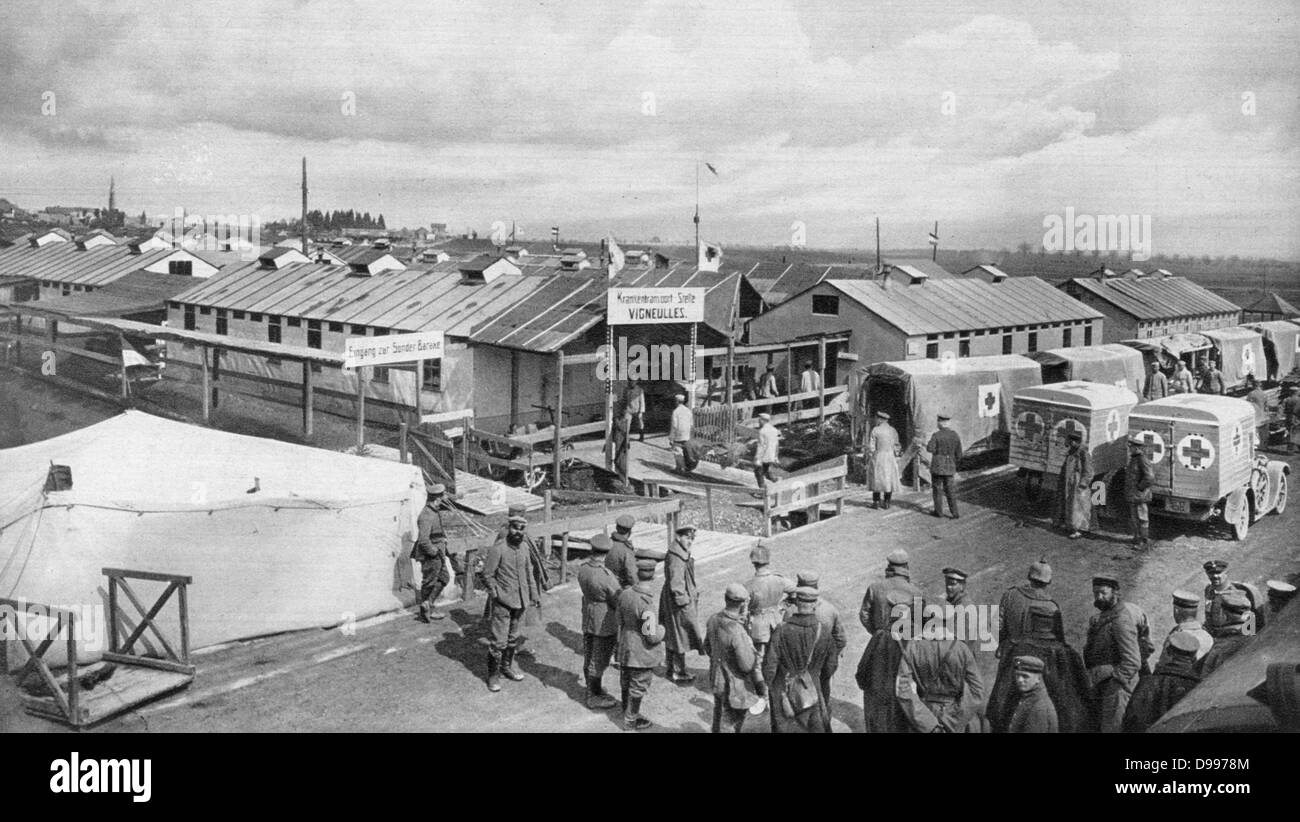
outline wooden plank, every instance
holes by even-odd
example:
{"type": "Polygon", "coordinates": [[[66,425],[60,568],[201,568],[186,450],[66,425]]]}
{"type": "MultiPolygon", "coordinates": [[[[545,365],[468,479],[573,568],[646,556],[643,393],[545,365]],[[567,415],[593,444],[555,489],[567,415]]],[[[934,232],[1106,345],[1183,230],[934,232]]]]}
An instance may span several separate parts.
{"type": "MultiPolygon", "coordinates": [[[[604,513],[593,514],[529,524],[526,532],[529,536],[540,538],[588,529],[599,529],[609,525],[609,515],[604,513]]],[[[617,515],[629,514],[638,519],[656,516],[666,516],[674,514],[681,509],[681,500],[670,500],[616,510],[617,515]]]]}
{"type": "Polygon", "coordinates": [[[102,569],[102,573],[107,576],[120,578],[124,577],[151,581],[181,583],[188,585],[193,583],[192,577],[185,575],[168,574],[155,572],[130,570],[108,567],[102,569]]]}
{"type": "Polygon", "coordinates": [[[171,660],[117,653],[105,652],[102,656],[103,660],[133,666],[137,665],[174,673],[193,675],[196,671],[195,666],[171,660]]]}
{"type": "MultiPolygon", "coordinates": [[[[560,436],[562,440],[601,432],[604,428],[604,421],[597,421],[570,426],[561,429],[560,436]]],[[[555,435],[553,427],[541,431],[528,434],[520,434],[514,435],[510,439],[519,443],[532,444],[554,440],[555,435]]]]}
{"type": "Polygon", "coordinates": [[[511,504],[523,504],[528,511],[536,510],[544,507],[544,499],[521,488],[515,488],[457,469],[455,476],[456,497],[454,501],[457,505],[483,515],[504,513],[511,504]]]}
{"type": "Polygon", "coordinates": [[[121,589],[143,617],[142,621],[128,637],[120,651],[125,654],[129,653],[136,640],[143,634],[146,628],[150,629],[171,658],[178,658],[176,653],[153,621],[177,586],[174,582],[170,584],[156,602],[152,609],[146,610],[124,578],[120,578],[121,589]]]}

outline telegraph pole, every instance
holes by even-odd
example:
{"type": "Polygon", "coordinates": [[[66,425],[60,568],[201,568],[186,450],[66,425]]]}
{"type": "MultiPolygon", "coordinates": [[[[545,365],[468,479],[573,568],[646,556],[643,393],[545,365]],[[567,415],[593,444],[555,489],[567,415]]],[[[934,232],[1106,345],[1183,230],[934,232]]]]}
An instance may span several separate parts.
{"type": "Polygon", "coordinates": [[[302,159],[302,203],[301,226],[301,250],[304,256],[309,256],[308,245],[307,210],[308,197],[307,176],[307,164],[305,156],[302,159]]]}

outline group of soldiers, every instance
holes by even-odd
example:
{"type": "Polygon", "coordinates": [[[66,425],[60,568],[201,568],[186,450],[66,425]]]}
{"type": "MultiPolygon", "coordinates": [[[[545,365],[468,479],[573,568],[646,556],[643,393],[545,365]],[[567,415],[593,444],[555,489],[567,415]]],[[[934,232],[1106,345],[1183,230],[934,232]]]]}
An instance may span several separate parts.
{"type": "MultiPolygon", "coordinates": [[[[1094,606],[1082,654],[1066,643],[1062,610],[1049,593],[1053,570],[1045,560],[1030,565],[1026,582],[1005,592],[998,606],[997,673],[991,690],[985,688],[976,660],[980,640],[956,630],[958,617],[974,606],[966,591],[967,573],[959,568],[944,568],[943,624],[936,630],[907,632],[915,613],[933,614],[923,590],[911,581],[908,553],[900,549],[889,554],[883,577],[868,585],[858,617],[871,636],[856,670],[866,732],[1140,732],[1155,722],[1199,681],[1244,647],[1295,594],[1295,586],[1270,580],[1266,602],[1253,585],[1228,579],[1226,562],[1216,559],[1203,564],[1208,581],[1203,597],[1183,591],[1172,592],[1174,626],[1156,655],[1147,617],[1136,604],[1122,600],[1120,580],[1104,573],[1092,578],[1094,606]]],[[[657,668],[675,685],[696,684],[686,662],[689,652],[709,657],[708,686],[714,700],[712,732],[740,732],[747,718],[767,712],[772,732],[830,733],[831,682],[848,642],[845,627],[834,605],[820,595],[818,574],[805,570],[792,580],[772,570],[770,548],[760,543],[751,552],[752,578],[726,586],[721,609],[701,624],[691,525],[679,527],[667,552],[638,549],[631,538],[635,520],[625,513],[616,520],[612,534],[592,536],[590,557],[577,570],[581,595],[586,705],[594,711],[621,707],[623,728],[639,731],[653,726],[641,711],[657,668]],[[611,663],[619,668],[620,699],[604,691],[604,676],[611,663]],[[655,583],[662,562],[663,581],[655,583]]],[[[506,525],[484,558],[480,577],[488,592],[484,616],[490,628],[487,688],[500,691],[502,677],[517,682],[525,677],[515,666],[526,610],[538,607],[547,584],[540,551],[528,536],[524,510],[512,507],[506,525]]],[[[412,556],[424,570],[418,619],[440,619],[434,603],[448,581],[443,513],[448,509],[444,488],[431,485],[412,556]]]]}

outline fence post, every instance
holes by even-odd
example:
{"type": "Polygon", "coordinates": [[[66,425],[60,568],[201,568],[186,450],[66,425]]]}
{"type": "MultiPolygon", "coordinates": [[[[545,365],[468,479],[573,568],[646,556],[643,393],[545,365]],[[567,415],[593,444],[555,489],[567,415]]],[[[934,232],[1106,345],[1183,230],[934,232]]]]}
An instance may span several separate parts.
{"type": "Polygon", "coordinates": [[[707,511],[710,530],[715,530],[714,510],[712,498],[712,485],[705,485],[707,511]]]}
{"type": "Polygon", "coordinates": [[[408,433],[408,423],[404,421],[399,422],[399,458],[401,463],[406,464],[410,462],[408,448],[408,443],[407,439],[408,433]]]}
{"type": "Polygon", "coordinates": [[[561,349],[557,354],[556,360],[557,378],[557,404],[554,421],[553,460],[553,471],[554,485],[557,489],[561,486],[562,432],[564,413],[564,353],[561,349]]]}
{"type": "Polygon", "coordinates": [[[552,503],[553,505],[552,489],[546,488],[543,493],[544,499],[544,522],[550,522],[552,518],[552,503]]]}
{"type": "MultiPolygon", "coordinates": [[[[825,422],[825,382],[826,360],[826,347],[825,334],[820,334],[818,341],[819,373],[819,425],[824,428],[825,422]]],[[[821,435],[821,431],[819,429],[819,439],[821,435]]]]}

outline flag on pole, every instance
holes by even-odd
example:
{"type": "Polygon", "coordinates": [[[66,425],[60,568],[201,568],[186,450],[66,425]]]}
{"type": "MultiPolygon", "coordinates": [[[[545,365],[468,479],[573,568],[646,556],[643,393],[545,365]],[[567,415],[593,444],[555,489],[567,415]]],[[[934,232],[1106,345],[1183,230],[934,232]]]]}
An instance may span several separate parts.
{"type": "Polygon", "coordinates": [[[608,234],[607,245],[609,257],[608,274],[609,278],[613,278],[626,266],[626,259],[624,251],[619,247],[612,234],[608,234]]]}
{"type": "Polygon", "coordinates": [[[932,245],[937,246],[939,239],[937,233],[932,231],[928,236],[928,242],[932,245]]]}
{"type": "Polygon", "coordinates": [[[698,249],[698,271],[719,272],[722,256],[722,251],[721,246],[701,240],[698,249]]]}

